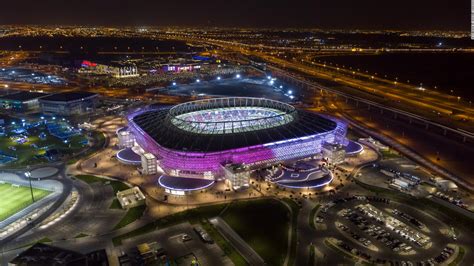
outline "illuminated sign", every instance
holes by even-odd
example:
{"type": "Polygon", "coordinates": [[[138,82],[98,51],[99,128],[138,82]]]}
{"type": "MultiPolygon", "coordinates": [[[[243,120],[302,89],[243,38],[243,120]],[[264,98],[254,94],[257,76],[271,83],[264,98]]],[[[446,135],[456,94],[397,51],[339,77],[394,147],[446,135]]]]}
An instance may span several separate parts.
{"type": "Polygon", "coordinates": [[[83,60],[81,64],[82,67],[96,67],[97,65],[97,64],[87,60],[83,60]]]}
{"type": "Polygon", "coordinates": [[[178,72],[191,71],[196,70],[201,68],[201,66],[199,65],[187,65],[183,66],[179,65],[169,65],[164,67],[165,71],[172,72],[178,72]]]}

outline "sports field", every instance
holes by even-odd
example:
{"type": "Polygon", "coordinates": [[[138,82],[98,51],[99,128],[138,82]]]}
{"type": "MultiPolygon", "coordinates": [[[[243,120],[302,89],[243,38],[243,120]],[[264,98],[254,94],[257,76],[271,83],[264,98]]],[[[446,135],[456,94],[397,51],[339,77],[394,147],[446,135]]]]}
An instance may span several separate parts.
{"type": "MultiPolygon", "coordinates": [[[[4,220],[10,216],[32,204],[32,200],[31,195],[30,188],[26,186],[21,186],[17,187],[9,183],[0,184],[0,221],[4,220]]],[[[34,188],[33,189],[33,194],[36,201],[40,200],[46,196],[51,193],[50,191],[34,188]]]]}

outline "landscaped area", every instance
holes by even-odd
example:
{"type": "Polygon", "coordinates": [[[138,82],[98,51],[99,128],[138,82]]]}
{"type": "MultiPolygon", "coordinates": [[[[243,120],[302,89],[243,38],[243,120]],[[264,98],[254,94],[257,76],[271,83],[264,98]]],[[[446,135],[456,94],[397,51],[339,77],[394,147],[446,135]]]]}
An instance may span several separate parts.
{"type": "Polygon", "coordinates": [[[129,209],[125,215],[114,228],[114,229],[118,229],[123,227],[133,222],[138,219],[142,216],[144,211],[145,211],[146,207],[145,205],[141,205],[141,206],[134,207],[129,209]]]}
{"type": "MultiPolygon", "coordinates": [[[[14,214],[27,207],[33,203],[30,188],[25,186],[19,186],[13,185],[9,183],[0,184],[0,221],[2,221],[14,214]]],[[[39,201],[51,193],[50,191],[34,188],[33,189],[33,194],[35,201],[39,201]]]]}
{"type": "Polygon", "coordinates": [[[10,126],[4,129],[4,134],[0,135],[0,164],[11,166],[15,166],[32,165],[59,159],[54,157],[65,155],[71,155],[80,152],[88,147],[88,141],[86,137],[81,134],[75,134],[62,139],[57,136],[53,136],[44,124],[34,126],[26,127],[16,127],[10,126]]]}
{"type": "Polygon", "coordinates": [[[121,245],[123,240],[152,232],[152,231],[161,229],[184,222],[188,221],[193,224],[201,223],[200,224],[209,234],[216,243],[232,261],[236,266],[247,265],[244,259],[233,247],[230,243],[226,241],[214,227],[208,222],[205,220],[219,215],[228,204],[220,204],[216,205],[206,206],[188,210],[164,217],[137,229],[116,237],[113,240],[114,245],[121,245]]]}
{"type": "Polygon", "coordinates": [[[263,259],[269,265],[283,265],[287,254],[288,246],[288,234],[290,223],[290,214],[288,208],[279,201],[271,199],[263,199],[261,200],[233,202],[224,212],[221,216],[263,259]]]}
{"type": "Polygon", "coordinates": [[[122,182],[99,177],[91,175],[77,175],[76,178],[81,180],[89,184],[97,183],[106,184],[110,184],[112,187],[115,193],[131,188],[128,185],[122,182]]]}
{"type": "MultiPolygon", "coordinates": [[[[77,175],[76,178],[81,180],[89,184],[99,183],[104,185],[109,184],[113,189],[115,194],[120,191],[122,191],[130,188],[128,185],[122,182],[99,177],[91,175],[77,175]]],[[[118,229],[123,227],[141,218],[146,208],[145,204],[144,206],[139,206],[128,209],[124,217],[120,220],[118,224],[115,225],[114,229],[118,229]]],[[[111,204],[110,209],[122,209],[120,204],[118,200],[114,199],[111,204]]]]}

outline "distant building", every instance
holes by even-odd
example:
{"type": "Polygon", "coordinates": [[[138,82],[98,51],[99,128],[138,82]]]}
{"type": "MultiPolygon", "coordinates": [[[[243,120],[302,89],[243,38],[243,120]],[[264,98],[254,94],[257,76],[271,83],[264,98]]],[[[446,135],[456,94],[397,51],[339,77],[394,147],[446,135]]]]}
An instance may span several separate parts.
{"type": "Polygon", "coordinates": [[[137,67],[133,65],[124,66],[118,65],[120,66],[112,66],[100,64],[95,63],[90,61],[84,60],[81,64],[81,68],[77,71],[80,73],[99,75],[109,75],[113,77],[118,78],[138,77],[139,75],[137,67]]]}
{"type": "Polygon", "coordinates": [[[376,149],[380,151],[389,151],[390,149],[389,147],[370,137],[368,138],[361,138],[360,137],[359,142],[369,146],[376,149]]]}
{"type": "Polygon", "coordinates": [[[202,69],[200,64],[195,64],[191,63],[189,64],[175,64],[167,65],[163,67],[163,71],[168,72],[190,72],[202,69]]]}
{"type": "Polygon", "coordinates": [[[345,156],[346,155],[345,148],[343,145],[339,144],[328,143],[324,143],[322,147],[322,151],[323,157],[327,159],[329,163],[338,164],[344,162],[345,156]]]}
{"type": "Polygon", "coordinates": [[[113,68],[112,75],[113,77],[118,78],[123,78],[138,77],[139,75],[138,70],[136,66],[124,66],[122,67],[117,67],[113,68]]]}
{"type": "Polygon", "coordinates": [[[45,114],[66,116],[87,114],[95,111],[98,100],[98,94],[94,93],[86,92],[66,92],[54,94],[44,97],[39,100],[41,111],[45,114]]]}
{"type": "Polygon", "coordinates": [[[39,107],[39,99],[48,95],[44,93],[32,92],[28,92],[20,92],[12,94],[8,94],[0,97],[0,110],[10,110],[20,112],[25,112],[37,110],[39,107]]]}
{"type": "Polygon", "coordinates": [[[458,191],[458,187],[453,181],[444,179],[438,177],[438,178],[435,179],[435,183],[437,187],[444,191],[449,192],[456,192],[458,191]]]}

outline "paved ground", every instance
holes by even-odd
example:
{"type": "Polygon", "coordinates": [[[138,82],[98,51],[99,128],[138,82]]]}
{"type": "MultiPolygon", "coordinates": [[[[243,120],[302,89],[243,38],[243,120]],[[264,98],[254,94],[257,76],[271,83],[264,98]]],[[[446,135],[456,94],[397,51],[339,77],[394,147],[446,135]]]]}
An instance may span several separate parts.
{"type": "Polygon", "coordinates": [[[139,244],[144,243],[156,242],[161,245],[169,256],[173,258],[178,258],[192,253],[196,256],[201,266],[202,265],[233,265],[229,258],[227,258],[222,250],[215,244],[208,244],[203,242],[193,230],[193,227],[190,223],[186,222],[174,226],[168,227],[164,229],[155,231],[151,233],[124,241],[122,245],[119,249],[126,253],[130,253],[130,250],[139,244]],[[186,234],[193,239],[189,241],[183,242],[181,238],[183,234],[186,234]]]}
{"type": "Polygon", "coordinates": [[[304,200],[302,208],[300,210],[297,220],[297,233],[298,237],[297,250],[295,265],[307,265],[309,261],[310,255],[309,251],[309,247],[313,241],[315,234],[314,229],[311,228],[309,224],[310,218],[310,211],[318,204],[312,200],[304,200]]]}
{"type": "Polygon", "coordinates": [[[31,178],[37,179],[41,179],[54,176],[59,172],[59,169],[55,167],[47,166],[46,167],[42,167],[34,169],[30,171],[31,174],[31,178]]]}

